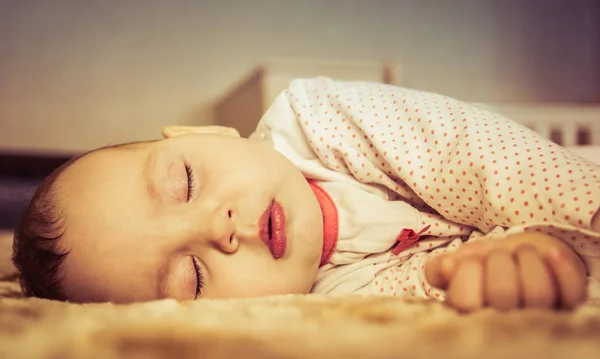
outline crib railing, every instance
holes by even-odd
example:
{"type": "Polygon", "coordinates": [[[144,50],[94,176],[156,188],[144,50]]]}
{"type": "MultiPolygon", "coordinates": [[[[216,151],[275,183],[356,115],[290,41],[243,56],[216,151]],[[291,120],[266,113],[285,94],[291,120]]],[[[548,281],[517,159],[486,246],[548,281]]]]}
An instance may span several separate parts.
{"type": "Polygon", "coordinates": [[[600,145],[600,105],[574,104],[507,104],[485,103],[475,103],[476,106],[497,112],[535,131],[544,137],[554,142],[564,146],[600,145]]]}

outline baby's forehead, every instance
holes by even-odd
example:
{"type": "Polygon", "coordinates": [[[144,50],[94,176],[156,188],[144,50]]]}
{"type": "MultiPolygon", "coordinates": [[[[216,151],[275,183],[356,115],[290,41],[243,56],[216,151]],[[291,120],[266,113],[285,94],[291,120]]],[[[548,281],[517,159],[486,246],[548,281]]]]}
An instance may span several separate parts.
{"type": "Polygon", "coordinates": [[[108,193],[117,192],[122,188],[131,186],[131,181],[138,178],[137,174],[141,171],[156,141],[142,141],[103,147],[89,152],[78,158],[59,176],[56,190],[57,198],[68,217],[80,217],[89,211],[93,204],[97,202],[98,193],[102,193],[104,199],[111,198],[117,202],[121,198],[115,195],[106,197],[108,193]]]}
{"type": "Polygon", "coordinates": [[[150,141],[140,141],[106,146],[95,149],[71,160],[71,163],[56,180],[62,184],[67,183],[71,184],[74,180],[78,181],[83,180],[97,170],[105,170],[105,168],[101,169],[97,166],[104,167],[112,162],[115,158],[124,154],[123,150],[130,153],[147,150],[159,140],[152,140],[150,141]]]}

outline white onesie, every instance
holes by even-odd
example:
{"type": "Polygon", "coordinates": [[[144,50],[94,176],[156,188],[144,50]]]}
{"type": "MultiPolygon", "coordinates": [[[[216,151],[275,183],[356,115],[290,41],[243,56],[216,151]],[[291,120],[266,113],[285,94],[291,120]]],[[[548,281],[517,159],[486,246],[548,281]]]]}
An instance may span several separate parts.
{"type": "Polygon", "coordinates": [[[334,252],[320,270],[312,292],[334,294],[376,294],[444,298],[444,293],[427,284],[423,270],[426,260],[447,250],[455,250],[465,241],[504,236],[522,231],[541,231],[562,239],[583,257],[591,277],[600,278],[600,235],[590,230],[591,220],[600,205],[600,167],[573,154],[524,127],[497,114],[439,95],[380,84],[336,82],[326,78],[294,80],[263,116],[252,138],[265,141],[292,161],[309,179],[313,180],[329,195],[337,210],[337,242],[334,252]]]}

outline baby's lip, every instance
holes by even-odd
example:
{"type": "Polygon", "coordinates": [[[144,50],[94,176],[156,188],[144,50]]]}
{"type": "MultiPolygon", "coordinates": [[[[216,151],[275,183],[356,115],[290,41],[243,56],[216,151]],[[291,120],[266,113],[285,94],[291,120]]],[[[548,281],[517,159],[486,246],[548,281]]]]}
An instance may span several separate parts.
{"type": "Polygon", "coordinates": [[[285,212],[281,204],[274,200],[271,210],[270,215],[270,222],[271,242],[271,251],[274,258],[277,259],[281,258],[285,255],[287,246],[286,223],[285,212]]]}
{"type": "Polygon", "coordinates": [[[285,213],[281,205],[277,202],[274,199],[267,207],[259,220],[259,236],[261,240],[267,247],[270,251],[274,259],[282,258],[285,255],[287,244],[285,213]]]}

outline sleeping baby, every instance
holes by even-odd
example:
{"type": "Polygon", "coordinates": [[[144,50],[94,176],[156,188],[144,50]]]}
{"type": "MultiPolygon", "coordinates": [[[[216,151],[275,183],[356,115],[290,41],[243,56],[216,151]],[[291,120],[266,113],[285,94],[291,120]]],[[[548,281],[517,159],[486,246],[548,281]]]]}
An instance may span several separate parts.
{"type": "Polygon", "coordinates": [[[295,80],[272,104],[249,139],[240,138],[234,130],[216,127],[168,127],[163,131],[166,139],[113,146],[94,150],[63,165],[46,179],[35,194],[15,234],[13,261],[21,273],[21,285],[25,295],[76,302],[104,302],[127,303],[162,299],[241,298],[284,294],[381,295],[440,299],[462,312],[488,307],[506,310],[529,307],[573,309],[584,302],[600,273],[600,220],[597,215],[600,202],[600,168],[501,116],[443,96],[381,84],[336,82],[326,78],[295,80]]]}

